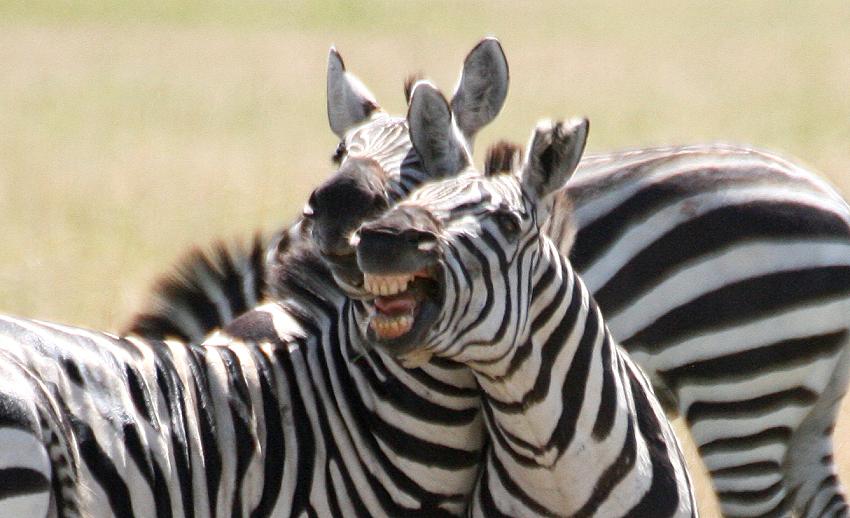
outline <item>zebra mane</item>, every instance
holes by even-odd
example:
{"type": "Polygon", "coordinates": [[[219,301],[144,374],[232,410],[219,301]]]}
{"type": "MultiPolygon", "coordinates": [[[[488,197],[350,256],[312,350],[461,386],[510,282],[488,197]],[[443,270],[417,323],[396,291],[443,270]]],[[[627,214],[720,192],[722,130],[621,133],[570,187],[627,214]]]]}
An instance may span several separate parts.
{"type": "MultiPolygon", "coordinates": [[[[541,229],[543,233],[549,236],[558,246],[559,252],[565,257],[570,257],[577,230],[573,214],[574,210],[572,201],[567,190],[563,189],[551,200],[550,215],[544,222],[541,229]]],[[[523,149],[520,145],[507,141],[498,141],[490,146],[485,154],[484,176],[492,176],[513,173],[520,170],[523,157],[523,149]]]]}
{"type": "Polygon", "coordinates": [[[293,299],[297,302],[302,303],[325,305],[342,293],[337,286],[332,274],[312,240],[308,239],[290,239],[284,247],[280,247],[268,257],[265,271],[268,296],[274,300],[293,299]]]}
{"type": "Polygon", "coordinates": [[[407,76],[404,82],[404,94],[406,103],[409,104],[413,87],[417,82],[424,79],[424,75],[418,72],[407,76]]]}
{"type": "Polygon", "coordinates": [[[520,145],[507,141],[499,141],[489,147],[486,153],[484,171],[485,176],[492,176],[500,174],[509,173],[518,170],[522,161],[523,149],[520,145]]]}
{"type": "Polygon", "coordinates": [[[218,328],[259,303],[264,289],[264,240],[258,232],[247,247],[240,242],[217,241],[207,249],[195,247],[183,256],[172,270],[155,281],[153,291],[146,308],[139,312],[125,328],[123,333],[159,339],[172,338],[188,341],[199,341],[205,338],[208,330],[218,328]]]}

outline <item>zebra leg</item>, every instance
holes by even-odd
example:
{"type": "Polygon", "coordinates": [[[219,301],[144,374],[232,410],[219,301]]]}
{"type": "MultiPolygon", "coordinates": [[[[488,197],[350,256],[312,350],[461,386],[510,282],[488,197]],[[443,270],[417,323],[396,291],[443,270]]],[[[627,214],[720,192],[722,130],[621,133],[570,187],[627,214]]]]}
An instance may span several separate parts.
{"type": "Polygon", "coordinates": [[[731,437],[716,433],[706,434],[692,428],[691,432],[710,477],[724,517],[789,517],[791,507],[787,482],[784,478],[783,463],[789,448],[788,439],[792,433],[789,427],[781,425],[758,431],[734,432],[746,428],[739,425],[738,420],[743,425],[748,419],[743,418],[726,417],[721,426],[733,431],[731,437]]]}
{"type": "Polygon", "coordinates": [[[832,463],[831,433],[838,410],[838,403],[848,384],[848,340],[850,333],[846,327],[847,303],[841,298],[809,304],[799,304],[749,320],[709,329],[657,347],[632,343],[629,351],[638,363],[646,366],[656,384],[663,384],[673,394],[710,476],[724,517],[792,516],[792,510],[796,516],[825,516],[844,505],[832,463]]]}
{"type": "Polygon", "coordinates": [[[802,518],[831,517],[845,517],[850,516],[846,499],[834,464],[832,435],[842,399],[845,394],[850,376],[850,342],[839,351],[839,356],[828,384],[813,408],[793,435],[785,465],[785,470],[789,486],[793,488],[795,516],[802,518]]]}
{"type": "Polygon", "coordinates": [[[52,466],[49,449],[44,439],[44,422],[37,404],[40,400],[26,373],[14,361],[4,355],[0,359],[0,379],[4,383],[0,392],[0,517],[30,517],[57,516],[56,504],[52,497],[52,466]]]}
{"type": "Polygon", "coordinates": [[[794,351],[807,354],[797,357],[791,355],[763,370],[754,362],[743,372],[732,373],[728,363],[721,364],[729,371],[724,378],[712,362],[691,364],[683,369],[689,376],[671,377],[667,371],[667,381],[675,380],[677,401],[710,476],[725,517],[846,516],[846,505],[833,465],[831,436],[841,399],[847,386],[850,355],[846,330],[823,335],[787,340],[767,347],[771,353],[778,353],[790,343],[794,351]]]}

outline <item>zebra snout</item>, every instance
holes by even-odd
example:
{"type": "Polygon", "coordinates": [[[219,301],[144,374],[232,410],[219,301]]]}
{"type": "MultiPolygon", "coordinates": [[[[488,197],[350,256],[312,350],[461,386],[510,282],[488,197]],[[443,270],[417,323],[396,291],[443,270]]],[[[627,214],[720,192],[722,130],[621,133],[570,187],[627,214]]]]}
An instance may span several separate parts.
{"type": "Polygon", "coordinates": [[[353,240],[356,244],[357,258],[360,269],[364,272],[385,274],[396,273],[412,273],[433,265],[437,257],[437,237],[434,230],[391,224],[383,219],[361,226],[353,240]]]}

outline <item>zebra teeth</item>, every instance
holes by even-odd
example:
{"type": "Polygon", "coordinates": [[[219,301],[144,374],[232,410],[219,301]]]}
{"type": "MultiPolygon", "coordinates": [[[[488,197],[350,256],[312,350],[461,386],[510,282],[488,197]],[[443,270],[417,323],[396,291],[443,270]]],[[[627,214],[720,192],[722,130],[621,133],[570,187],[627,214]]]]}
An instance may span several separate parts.
{"type": "Polygon", "coordinates": [[[370,325],[380,339],[392,339],[397,338],[407,333],[412,329],[414,321],[414,316],[406,314],[393,317],[374,315],[370,321],[370,325]]]}
{"type": "Polygon", "coordinates": [[[413,275],[406,274],[400,275],[377,275],[364,273],[363,281],[365,290],[374,295],[383,296],[388,296],[397,294],[403,292],[407,289],[408,283],[414,279],[413,275]]]}

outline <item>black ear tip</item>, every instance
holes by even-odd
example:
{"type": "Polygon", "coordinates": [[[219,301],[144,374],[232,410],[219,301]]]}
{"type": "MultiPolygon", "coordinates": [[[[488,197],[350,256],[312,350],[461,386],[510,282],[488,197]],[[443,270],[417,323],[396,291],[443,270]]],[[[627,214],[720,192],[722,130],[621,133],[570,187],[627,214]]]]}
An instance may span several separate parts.
{"type": "Polygon", "coordinates": [[[582,135],[586,136],[589,130],[589,120],[585,117],[576,117],[578,118],[573,118],[565,122],[560,122],[555,124],[554,128],[556,135],[561,136],[578,135],[582,135]]]}
{"type": "Polygon", "coordinates": [[[473,49],[470,53],[486,49],[489,53],[498,55],[503,56],[504,54],[502,46],[500,42],[497,38],[490,36],[483,38],[473,49]]]}
{"type": "Polygon", "coordinates": [[[336,66],[343,71],[345,71],[345,67],[343,59],[334,45],[332,45],[329,50],[328,59],[329,67],[336,66]]]}
{"type": "Polygon", "coordinates": [[[424,79],[419,80],[415,81],[411,89],[411,96],[416,96],[433,95],[439,93],[439,92],[435,85],[429,81],[424,79]]]}
{"type": "Polygon", "coordinates": [[[504,69],[504,74],[509,74],[507,59],[501,44],[495,37],[486,37],[479,42],[468,54],[465,60],[467,67],[471,62],[487,63],[487,66],[494,67],[497,69],[504,69]]]}
{"type": "Polygon", "coordinates": [[[495,50],[501,50],[501,44],[497,38],[490,36],[483,38],[479,44],[480,47],[495,50]]]}
{"type": "Polygon", "coordinates": [[[577,127],[585,132],[589,131],[589,119],[586,117],[581,117],[576,119],[572,119],[573,123],[576,124],[577,127]]]}

